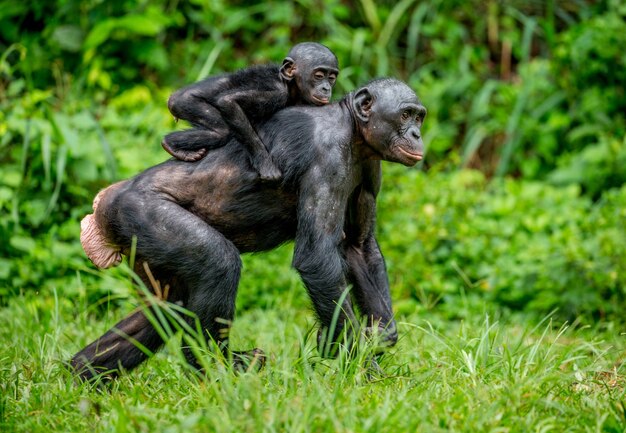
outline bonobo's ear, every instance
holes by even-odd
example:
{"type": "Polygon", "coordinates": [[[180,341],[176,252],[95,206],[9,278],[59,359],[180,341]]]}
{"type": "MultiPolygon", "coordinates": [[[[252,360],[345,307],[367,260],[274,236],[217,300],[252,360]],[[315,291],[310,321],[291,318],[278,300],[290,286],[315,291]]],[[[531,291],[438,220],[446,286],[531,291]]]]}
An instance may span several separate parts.
{"type": "Polygon", "coordinates": [[[371,114],[371,109],[373,102],[373,98],[370,92],[367,88],[363,88],[358,90],[353,99],[353,107],[357,117],[362,121],[366,123],[369,119],[371,114]]]}
{"type": "Polygon", "coordinates": [[[292,58],[288,57],[286,57],[283,61],[283,63],[280,69],[280,74],[284,80],[289,81],[293,79],[295,72],[296,68],[295,66],[295,62],[292,58]]]}

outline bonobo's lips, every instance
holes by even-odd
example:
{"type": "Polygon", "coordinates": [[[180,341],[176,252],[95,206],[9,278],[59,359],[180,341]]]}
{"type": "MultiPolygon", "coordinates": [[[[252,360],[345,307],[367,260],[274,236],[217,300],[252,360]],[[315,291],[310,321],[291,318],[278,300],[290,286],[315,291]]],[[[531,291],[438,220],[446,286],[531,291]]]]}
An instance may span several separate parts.
{"type": "Polygon", "coordinates": [[[330,100],[329,99],[328,97],[324,97],[312,96],[312,98],[316,104],[323,105],[328,104],[330,100]]]}
{"type": "Polygon", "coordinates": [[[412,162],[411,166],[412,165],[423,159],[423,153],[421,152],[411,152],[399,146],[398,145],[397,149],[400,153],[412,162]]]}

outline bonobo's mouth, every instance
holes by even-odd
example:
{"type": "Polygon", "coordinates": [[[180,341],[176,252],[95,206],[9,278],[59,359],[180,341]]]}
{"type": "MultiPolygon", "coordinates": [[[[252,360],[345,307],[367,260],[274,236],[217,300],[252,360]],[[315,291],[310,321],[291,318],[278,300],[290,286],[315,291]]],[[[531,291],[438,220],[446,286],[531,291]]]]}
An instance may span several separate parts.
{"type": "Polygon", "coordinates": [[[399,146],[398,145],[396,149],[400,152],[399,153],[405,157],[405,159],[408,159],[410,164],[413,165],[423,159],[423,153],[421,152],[412,152],[405,149],[399,146]]]}
{"type": "Polygon", "coordinates": [[[320,97],[312,95],[313,102],[317,104],[318,105],[325,105],[329,103],[330,101],[331,100],[327,97],[320,97]]]}

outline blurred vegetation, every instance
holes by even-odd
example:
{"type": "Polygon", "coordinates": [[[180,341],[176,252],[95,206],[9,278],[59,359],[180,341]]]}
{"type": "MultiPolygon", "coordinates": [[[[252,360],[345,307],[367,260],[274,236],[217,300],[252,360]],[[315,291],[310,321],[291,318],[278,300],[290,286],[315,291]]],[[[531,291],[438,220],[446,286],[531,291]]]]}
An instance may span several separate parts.
{"type": "MultiPolygon", "coordinates": [[[[626,53],[626,4],[619,0],[591,1],[374,1],[306,0],[279,2],[172,0],[51,0],[47,2],[0,0],[0,304],[22,291],[55,289],[71,297],[92,274],[78,242],[79,221],[89,210],[96,190],[167,158],[159,139],[175,125],[165,105],[171,90],[211,74],[238,69],[252,63],[279,62],[292,44],[311,39],[328,45],[338,56],[341,68],[337,94],[348,92],[374,77],[390,75],[406,80],[418,93],[429,111],[424,131],[428,152],[424,166],[428,173],[389,166],[380,205],[380,239],[389,264],[398,310],[438,306],[445,309],[460,298],[470,302],[494,301],[509,308],[544,313],[556,307],[565,317],[617,315],[625,305],[626,225],[626,53]]],[[[247,296],[252,305],[261,289],[273,291],[281,277],[269,271],[259,273],[258,291],[247,296]]],[[[258,259],[264,263],[289,262],[287,249],[258,259]]],[[[108,291],[95,285],[89,289],[94,301],[108,291]]],[[[463,314],[457,306],[450,314],[463,314]]]]}

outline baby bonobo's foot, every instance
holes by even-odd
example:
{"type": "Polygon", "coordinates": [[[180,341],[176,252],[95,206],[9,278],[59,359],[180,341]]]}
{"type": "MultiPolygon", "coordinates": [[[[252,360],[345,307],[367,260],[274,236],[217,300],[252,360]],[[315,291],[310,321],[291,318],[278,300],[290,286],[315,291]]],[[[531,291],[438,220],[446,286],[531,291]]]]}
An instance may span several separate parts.
{"type": "Polygon", "coordinates": [[[246,351],[231,351],[233,367],[234,371],[238,372],[259,371],[264,367],[266,360],[266,356],[263,350],[256,348],[246,351]]]}
{"type": "Polygon", "coordinates": [[[278,168],[273,163],[268,155],[256,163],[255,166],[260,176],[261,180],[266,181],[276,181],[281,180],[282,174],[278,168]]]}
{"type": "Polygon", "coordinates": [[[176,131],[165,136],[162,141],[162,146],[169,154],[178,159],[183,161],[192,162],[202,159],[207,154],[207,149],[202,147],[190,149],[184,149],[191,144],[194,137],[186,131],[176,131]]]}

